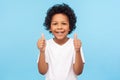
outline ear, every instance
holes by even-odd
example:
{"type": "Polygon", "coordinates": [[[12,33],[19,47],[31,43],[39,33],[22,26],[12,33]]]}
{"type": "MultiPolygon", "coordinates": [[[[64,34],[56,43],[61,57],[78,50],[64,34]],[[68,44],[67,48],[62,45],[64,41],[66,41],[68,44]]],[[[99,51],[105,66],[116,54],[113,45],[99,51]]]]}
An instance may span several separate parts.
{"type": "Polygon", "coordinates": [[[70,29],[70,25],[69,28],[69,33],[71,30],[70,29]]]}
{"type": "Polygon", "coordinates": [[[49,32],[51,33],[52,32],[50,27],[49,32]]]}
{"type": "Polygon", "coordinates": [[[69,33],[71,31],[69,28],[69,33]]]}
{"type": "Polygon", "coordinates": [[[51,27],[50,26],[49,31],[51,31],[51,27]]]}

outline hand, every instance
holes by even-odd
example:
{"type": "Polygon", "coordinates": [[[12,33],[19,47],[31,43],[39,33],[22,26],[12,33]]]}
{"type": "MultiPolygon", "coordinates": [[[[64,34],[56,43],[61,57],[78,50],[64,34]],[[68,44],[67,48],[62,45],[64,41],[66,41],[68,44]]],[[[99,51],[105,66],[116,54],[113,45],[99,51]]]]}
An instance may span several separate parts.
{"type": "Polygon", "coordinates": [[[39,39],[37,43],[38,49],[40,49],[40,52],[45,52],[45,48],[46,46],[44,34],[42,34],[40,39],[39,39]]]}
{"type": "Polygon", "coordinates": [[[76,52],[80,52],[80,50],[82,43],[77,37],[77,34],[74,34],[74,47],[76,52]]]}

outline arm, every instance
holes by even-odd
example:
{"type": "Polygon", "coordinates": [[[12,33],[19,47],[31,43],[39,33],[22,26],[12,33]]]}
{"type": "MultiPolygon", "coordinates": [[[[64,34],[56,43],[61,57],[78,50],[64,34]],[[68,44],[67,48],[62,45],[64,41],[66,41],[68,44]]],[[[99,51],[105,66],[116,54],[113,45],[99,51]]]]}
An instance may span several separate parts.
{"type": "Polygon", "coordinates": [[[81,52],[81,48],[80,50],[82,44],[80,40],[78,39],[76,33],[74,36],[74,46],[76,54],[75,57],[75,63],[73,65],[73,69],[76,75],[80,75],[81,74],[83,70],[84,64],[82,60],[81,52]]]}
{"type": "Polygon", "coordinates": [[[38,64],[38,69],[40,73],[44,75],[47,71],[48,69],[48,65],[45,60],[45,49],[46,45],[44,35],[42,33],[42,37],[38,40],[37,45],[40,51],[40,54],[38,64]]]}
{"type": "Polygon", "coordinates": [[[38,63],[38,69],[40,73],[44,75],[47,71],[48,69],[48,65],[45,61],[45,52],[40,52],[40,55],[38,63]]]}
{"type": "Polygon", "coordinates": [[[80,75],[81,74],[83,70],[84,64],[82,60],[81,53],[81,51],[77,51],[79,52],[76,52],[75,59],[75,63],[73,65],[73,69],[76,75],[80,75]]]}

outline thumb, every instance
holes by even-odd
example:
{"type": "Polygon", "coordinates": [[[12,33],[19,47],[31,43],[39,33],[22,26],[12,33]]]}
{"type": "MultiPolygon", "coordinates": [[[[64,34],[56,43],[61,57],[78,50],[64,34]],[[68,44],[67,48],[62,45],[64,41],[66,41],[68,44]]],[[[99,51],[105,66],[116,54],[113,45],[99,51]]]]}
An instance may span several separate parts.
{"type": "Polygon", "coordinates": [[[42,38],[40,39],[45,40],[44,34],[42,32],[41,37],[42,38]]]}
{"type": "Polygon", "coordinates": [[[78,39],[77,38],[77,34],[74,34],[74,40],[78,39]]]}

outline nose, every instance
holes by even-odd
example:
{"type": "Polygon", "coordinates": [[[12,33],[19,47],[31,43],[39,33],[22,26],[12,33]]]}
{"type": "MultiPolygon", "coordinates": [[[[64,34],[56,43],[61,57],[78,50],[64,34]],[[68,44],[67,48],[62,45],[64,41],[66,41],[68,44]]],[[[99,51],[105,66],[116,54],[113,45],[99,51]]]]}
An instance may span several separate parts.
{"type": "Polygon", "coordinates": [[[62,29],[62,25],[60,23],[57,27],[58,29],[62,29]]]}

